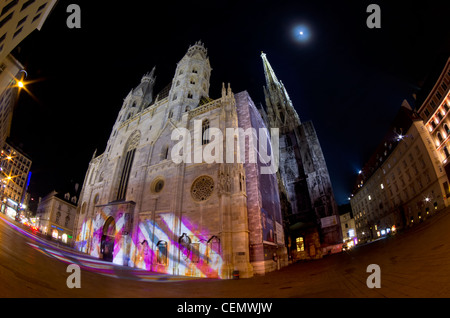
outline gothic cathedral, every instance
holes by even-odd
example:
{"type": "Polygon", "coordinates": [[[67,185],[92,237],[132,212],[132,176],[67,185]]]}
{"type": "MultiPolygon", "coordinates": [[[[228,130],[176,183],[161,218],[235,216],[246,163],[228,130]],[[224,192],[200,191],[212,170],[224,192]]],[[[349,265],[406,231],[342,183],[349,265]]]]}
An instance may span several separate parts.
{"type": "Polygon", "coordinates": [[[170,274],[203,277],[232,278],[237,271],[241,278],[262,275],[288,264],[288,237],[302,235],[306,247],[313,234],[318,236],[321,243],[334,243],[334,226],[320,226],[320,220],[337,215],[326,165],[312,124],[301,124],[282,83],[277,80],[267,60],[263,54],[267,85],[265,89],[267,112],[257,108],[246,91],[235,94],[223,84],[221,98],[213,99],[209,97],[211,69],[206,47],[198,41],[187,52],[177,65],[172,82],[158,94],[154,94],[155,69],[142,77],[140,84],[127,95],[120,110],[103,154],[94,154],[87,171],[79,201],[75,246],[78,250],[117,264],[170,274]],[[264,169],[276,162],[277,166],[268,172],[264,169]]]}

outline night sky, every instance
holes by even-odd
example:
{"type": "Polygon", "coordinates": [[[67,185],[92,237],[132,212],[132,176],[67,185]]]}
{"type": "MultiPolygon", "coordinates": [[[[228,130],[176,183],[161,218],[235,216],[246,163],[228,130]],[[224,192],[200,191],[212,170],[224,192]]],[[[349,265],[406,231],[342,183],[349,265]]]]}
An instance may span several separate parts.
{"type": "Polygon", "coordinates": [[[338,205],[347,203],[358,171],[380,142],[404,99],[414,104],[412,94],[418,90],[441,56],[450,53],[450,4],[439,1],[423,1],[419,4],[408,1],[201,1],[60,1],[45,23],[41,31],[33,31],[13,53],[23,64],[28,73],[27,81],[37,81],[27,86],[33,97],[22,91],[13,118],[11,137],[32,159],[32,177],[29,190],[34,195],[43,196],[73,180],[81,185],[95,148],[100,155],[104,150],[114,122],[127,94],[140,83],[141,77],[156,65],[156,93],[170,83],[174,75],[176,64],[196,41],[201,40],[207,49],[212,68],[210,98],[219,98],[222,82],[230,83],[234,94],[247,89],[255,104],[264,103],[263,88],[265,81],[260,51],[266,54],[278,78],[283,82],[302,121],[313,121],[325,156],[338,205]],[[69,29],[66,24],[67,6],[73,2],[81,7],[81,29],[69,29]],[[373,2],[381,7],[381,29],[368,29],[366,7],[373,2]],[[291,32],[299,25],[307,26],[310,34],[309,41],[298,42],[291,32]]]}

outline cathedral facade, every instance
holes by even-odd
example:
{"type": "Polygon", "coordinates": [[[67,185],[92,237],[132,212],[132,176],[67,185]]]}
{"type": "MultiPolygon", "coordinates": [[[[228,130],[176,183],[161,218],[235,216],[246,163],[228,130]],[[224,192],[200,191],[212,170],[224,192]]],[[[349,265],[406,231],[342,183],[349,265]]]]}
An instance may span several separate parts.
{"type": "Polygon", "coordinates": [[[220,98],[213,99],[209,97],[211,70],[207,50],[201,42],[191,46],[177,65],[172,82],[158,94],[154,94],[155,69],[143,76],[140,83],[126,95],[103,154],[94,154],[88,168],[80,196],[75,246],[78,250],[114,263],[168,274],[204,277],[232,278],[238,272],[240,277],[250,277],[272,271],[288,264],[288,249],[295,251],[290,242],[301,237],[304,245],[304,259],[317,257],[324,245],[336,243],[335,227],[340,231],[340,225],[332,223],[337,212],[323,155],[312,123],[301,123],[284,87],[276,77],[264,54],[263,61],[267,85],[264,90],[266,98],[266,110],[256,107],[249,94],[245,91],[235,94],[223,84],[220,98]]]}
{"type": "Polygon", "coordinates": [[[206,48],[198,41],[187,52],[177,65],[171,85],[155,96],[153,90],[155,82],[155,69],[142,77],[141,83],[128,94],[119,113],[103,154],[93,156],[88,168],[80,197],[75,248],[94,256],[119,264],[168,274],[204,277],[231,278],[238,272],[241,278],[268,272],[287,264],[287,257],[276,173],[264,172],[275,160],[264,121],[247,92],[235,93],[223,84],[221,98],[211,99],[209,95],[211,68],[206,48]],[[270,160],[250,160],[257,154],[265,152],[270,160]],[[263,148],[255,141],[266,140],[263,148]]]}

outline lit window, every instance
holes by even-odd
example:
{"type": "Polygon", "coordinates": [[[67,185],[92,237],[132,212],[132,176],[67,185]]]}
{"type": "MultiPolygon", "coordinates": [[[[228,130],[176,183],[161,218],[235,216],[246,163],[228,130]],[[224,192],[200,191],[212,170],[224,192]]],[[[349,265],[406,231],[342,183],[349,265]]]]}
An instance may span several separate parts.
{"type": "Polygon", "coordinates": [[[300,237],[296,238],[296,246],[297,252],[305,251],[304,250],[304,241],[303,237],[300,237]]]}

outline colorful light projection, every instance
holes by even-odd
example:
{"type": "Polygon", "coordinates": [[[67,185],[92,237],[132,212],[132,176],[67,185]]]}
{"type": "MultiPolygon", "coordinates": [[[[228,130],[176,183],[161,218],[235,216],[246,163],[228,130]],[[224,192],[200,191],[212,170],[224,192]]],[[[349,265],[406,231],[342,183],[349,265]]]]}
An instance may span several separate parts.
{"type": "Polygon", "coordinates": [[[82,224],[79,231],[77,231],[76,239],[74,245],[75,249],[85,253],[89,253],[89,238],[91,237],[92,233],[92,220],[90,219],[86,219],[82,224]]]}
{"type": "Polygon", "coordinates": [[[79,234],[77,235],[76,248],[93,256],[105,259],[106,249],[113,247],[112,262],[119,265],[126,265],[154,272],[195,277],[224,278],[222,267],[221,246],[219,238],[206,232],[200,232],[185,216],[181,222],[171,213],[162,213],[158,215],[155,221],[144,219],[140,220],[134,233],[122,234],[130,230],[129,214],[125,213],[126,209],[105,207],[100,209],[94,219],[85,221],[81,226],[79,234]],[[115,225],[114,232],[111,233],[111,228],[106,224],[114,218],[115,225]],[[177,236],[174,231],[182,234],[177,236]],[[178,231],[174,230],[177,226],[178,231]]]}
{"type": "Polygon", "coordinates": [[[159,215],[155,222],[147,219],[139,221],[138,231],[134,245],[137,249],[135,254],[134,263],[136,267],[161,273],[199,277],[206,277],[223,278],[222,267],[222,258],[220,255],[220,241],[218,237],[209,235],[208,237],[208,233],[199,233],[185,216],[182,222],[178,222],[172,213],[165,213],[159,215]],[[180,236],[174,234],[172,229],[178,225],[180,236]]]}
{"type": "Polygon", "coordinates": [[[122,233],[130,231],[127,226],[128,224],[129,214],[127,213],[126,204],[122,205],[105,206],[99,209],[96,216],[92,222],[92,240],[90,248],[90,254],[93,256],[110,260],[114,263],[120,265],[128,265],[128,255],[123,251],[127,249],[128,238],[122,233]]]}

